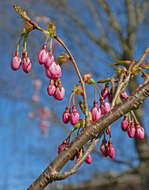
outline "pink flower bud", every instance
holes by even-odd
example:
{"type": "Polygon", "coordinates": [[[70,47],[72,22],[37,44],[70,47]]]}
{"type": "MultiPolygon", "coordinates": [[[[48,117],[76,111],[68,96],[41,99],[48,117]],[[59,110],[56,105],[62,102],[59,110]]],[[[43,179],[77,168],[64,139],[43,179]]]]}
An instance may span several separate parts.
{"type": "Polygon", "coordinates": [[[64,140],[60,146],[59,144],[58,150],[58,154],[59,154],[63,151],[65,150],[66,144],[66,140],[64,140]]]}
{"type": "Polygon", "coordinates": [[[144,133],[144,128],[141,127],[140,124],[137,124],[136,127],[136,135],[138,139],[144,139],[145,131],[144,133]]]}
{"type": "Polygon", "coordinates": [[[46,46],[44,43],[43,47],[38,54],[38,60],[40,64],[45,64],[46,61],[48,57],[48,53],[46,47],[46,46]]]}
{"type": "MultiPolygon", "coordinates": [[[[77,159],[76,158],[76,163],[79,162],[79,161],[81,157],[80,153],[79,151],[76,155],[77,159]]],[[[83,163],[83,162],[79,165],[80,167],[83,163]]]]}
{"type": "Polygon", "coordinates": [[[100,150],[103,156],[107,157],[108,155],[108,146],[106,140],[103,140],[101,146],[100,145],[100,150]]]}
{"type": "Polygon", "coordinates": [[[91,154],[89,154],[84,161],[88,164],[91,164],[92,162],[92,158],[91,154]]]}
{"type": "Polygon", "coordinates": [[[110,124],[106,129],[106,133],[108,136],[111,132],[111,129],[110,124]]]}
{"type": "Polygon", "coordinates": [[[98,109],[98,105],[97,101],[94,101],[94,104],[91,110],[92,117],[92,121],[94,121],[98,120],[101,116],[101,112],[99,108],[98,109]]]}
{"type": "Polygon", "coordinates": [[[110,109],[110,105],[107,101],[106,103],[102,98],[100,106],[101,112],[104,116],[106,114],[110,111],[111,107],[110,109]]]}
{"type": "Polygon", "coordinates": [[[129,121],[127,116],[126,115],[121,123],[121,127],[123,131],[127,131],[127,129],[129,125],[129,121]]]}
{"type": "Polygon", "coordinates": [[[32,101],[35,103],[39,102],[40,100],[39,96],[36,94],[35,93],[32,97],[32,101]]]}
{"type": "Polygon", "coordinates": [[[101,92],[101,94],[104,99],[108,96],[109,92],[109,85],[107,83],[104,88],[101,92]]]}
{"type": "Polygon", "coordinates": [[[113,146],[111,138],[108,143],[108,156],[113,159],[115,156],[115,148],[113,146]]]}
{"type": "Polygon", "coordinates": [[[21,59],[19,55],[19,53],[20,52],[16,51],[15,56],[12,57],[11,64],[11,68],[14,70],[18,70],[20,68],[21,64],[21,59]]]}
{"type": "Polygon", "coordinates": [[[37,79],[33,81],[33,83],[35,90],[40,90],[42,84],[41,80],[37,79]]]}
{"type": "Polygon", "coordinates": [[[78,111],[76,106],[74,104],[72,108],[72,113],[70,115],[70,121],[72,125],[73,125],[77,124],[80,118],[80,115],[78,111]]]}
{"type": "Polygon", "coordinates": [[[70,119],[70,107],[69,106],[67,107],[66,108],[63,114],[62,118],[64,123],[68,123],[70,119]]]}
{"type": "Polygon", "coordinates": [[[23,70],[25,73],[29,73],[31,69],[32,64],[30,59],[27,54],[27,52],[25,52],[24,54],[23,52],[22,62],[22,66],[23,70]]]}
{"type": "Polygon", "coordinates": [[[63,86],[59,85],[58,86],[56,89],[54,96],[57,100],[60,100],[64,99],[65,93],[65,88],[63,86]]]}
{"type": "Polygon", "coordinates": [[[52,62],[51,66],[47,69],[45,70],[46,72],[47,77],[51,79],[56,80],[60,78],[61,76],[61,68],[56,62],[52,62]]]}
{"type": "Polygon", "coordinates": [[[124,91],[125,92],[121,93],[121,98],[125,99],[124,100],[128,98],[128,94],[124,91]]]}
{"type": "Polygon", "coordinates": [[[51,51],[50,53],[49,51],[48,56],[44,64],[44,65],[47,69],[51,66],[54,61],[54,57],[51,51]]]}
{"type": "Polygon", "coordinates": [[[55,92],[56,92],[56,88],[54,84],[54,81],[52,80],[50,80],[50,82],[48,86],[47,91],[50,96],[54,96],[55,92]]]}
{"type": "Polygon", "coordinates": [[[131,122],[127,130],[128,135],[131,139],[132,138],[135,136],[135,132],[136,132],[135,126],[133,122],[131,122]]]}

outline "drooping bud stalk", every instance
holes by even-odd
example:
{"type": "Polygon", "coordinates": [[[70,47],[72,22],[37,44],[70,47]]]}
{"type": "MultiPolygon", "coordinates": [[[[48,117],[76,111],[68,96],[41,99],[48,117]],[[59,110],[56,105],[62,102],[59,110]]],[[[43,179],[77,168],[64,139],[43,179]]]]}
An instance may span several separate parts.
{"type": "Polygon", "coordinates": [[[21,60],[22,64],[22,68],[25,73],[29,73],[31,69],[32,64],[30,59],[27,54],[27,52],[24,52],[22,56],[22,62],[21,60]]]}
{"type": "Polygon", "coordinates": [[[64,152],[64,150],[66,146],[66,140],[64,140],[60,146],[59,144],[58,150],[58,154],[60,154],[63,150],[64,152]]]}
{"type": "Polygon", "coordinates": [[[11,68],[14,70],[18,70],[20,68],[21,64],[21,59],[19,55],[19,53],[17,50],[15,53],[15,56],[12,57],[11,64],[11,68]]]}
{"type": "Polygon", "coordinates": [[[63,114],[62,118],[64,123],[68,123],[70,119],[70,108],[71,107],[67,106],[63,114]]]}
{"type": "Polygon", "coordinates": [[[104,116],[106,114],[110,111],[111,107],[110,109],[110,104],[109,103],[104,101],[104,99],[100,99],[100,106],[101,112],[104,116]]]}
{"type": "Polygon", "coordinates": [[[115,156],[115,148],[114,148],[112,143],[112,139],[110,137],[108,144],[108,156],[113,159],[115,156]]]}
{"type": "Polygon", "coordinates": [[[74,104],[72,107],[72,111],[70,115],[70,121],[72,125],[73,125],[77,124],[80,118],[80,115],[78,111],[76,106],[74,104]]]}
{"type": "Polygon", "coordinates": [[[135,134],[136,131],[134,122],[131,122],[128,127],[127,132],[129,137],[132,138],[136,135],[135,134]]]}
{"type": "Polygon", "coordinates": [[[47,91],[50,96],[54,96],[55,92],[56,92],[56,88],[54,82],[54,80],[50,80],[50,82],[48,86],[47,91]]]}
{"type": "Polygon", "coordinates": [[[107,83],[104,88],[101,92],[102,97],[105,99],[109,94],[109,84],[107,83]]]}
{"type": "Polygon", "coordinates": [[[108,136],[111,132],[111,126],[109,125],[106,129],[106,133],[108,136]]]}
{"type": "Polygon", "coordinates": [[[128,98],[128,94],[124,91],[125,92],[121,93],[121,98],[125,100],[128,98]]]}
{"type": "Polygon", "coordinates": [[[38,60],[40,64],[45,64],[47,60],[48,56],[48,53],[47,48],[45,43],[43,46],[43,47],[38,54],[38,60]]]}
{"type": "Polygon", "coordinates": [[[46,75],[48,78],[55,80],[59,79],[61,76],[61,69],[60,64],[59,66],[56,62],[52,62],[52,65],[51,63],[50,67],[45,69],[46,75]]]}
{"type": "Polygon", "coordinates": [[[65,93],[65,89],[62,85],[60,80],[58,83],[58,85],[55,92],[54,96],[57,100],[61,100],[64,99],[65,93]]]}
{"type": "Polygon", "coordinates": [[[102,141],[101,147],[100,145],[100,150],[103,156],[106,157],[108,156],[108,147],[107,142],[104,138],[102,141]]]}
{"type": "Polygon", "coordinates": [[[123,131],[127,131],[127,129],[129,125],[129,120],[127,116],[126,115],[121,123],[121,127],[123,131]]]}
{"type": "Polygon", "coordinates": [[[144,139],[145,134],[144,129],[140,124],[136,124],[136,137],[139,139],[144,139]]]}
{"type": "Polygon", "coordinates": [[[99,107],[98,108],[98,104],[96,100],[95,99],[93,106],[91,110],[92,117],[92,121],[94,121],[98,120],[101,116],[101,111],[99,107]]]}
{"type": "Polygon", "coordinates": [[[52,52],[48,52],[48,55],[46,60],[44,64],[44,65],[47,69],[51,66],[54,61],[54,57],[52,52]]]}

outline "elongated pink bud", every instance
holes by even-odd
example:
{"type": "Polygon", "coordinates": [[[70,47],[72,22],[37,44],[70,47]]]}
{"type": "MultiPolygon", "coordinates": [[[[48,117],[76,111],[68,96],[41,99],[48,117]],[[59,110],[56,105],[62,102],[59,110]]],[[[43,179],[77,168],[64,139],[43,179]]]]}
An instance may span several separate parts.
{"type": "Polygon", "coordinates": [[[106,157],[108,156],[108,148],[107,141],[105,140],[103,140],[101,146],[100,145],[100,150],[103,156],[106,157]]]}
{"type": "Polygon", "coordinates": [[[137,124],[136,127],[136,137],[139,139],[144,139],[145,134],[144,129],[145,128],[142,128],[140,124],[137,124]]]}
{"type": "Polygon", "coordinates": [[[133,122],[131,122],[127,130],[128,135],[131,139],[132,138],[135,136],[135,132],[136,132],[135,126],[133,122]]]}
{"type": "Polygon", "coordinates": [[[23,52],[22,63],[22,68],[25,73],[29,73],[31,69],[32,65],[31,61],[27,54],[27,52],[25,52],[24,54],[23,52]]]}
{"type": "Polygon", "coordinates": [[[51,51],[50,53],[49,51],[48,56],[44,64],[44,65],[47,69],[51,66],[54,61],[54,57],[51,51]]]}
{"type": "Polygon", "coordinates": [[[92,158],[91,154],[89,154],[84,161],[88,164],[91,164],[92,162],[92,158]]]}
{"type": "Polygon", "coordinates": [[[63,151],[65,150],[66,144],[66,140],[64,140],[60,146],[59,144],[58,150],[58,154],[59,154],[63,151]]]}
{"type": "Polygon", "coordinates": [[[76,106],[74,104],[72,108],[72,113],[70,115],[70,121],[72,125],[73,125],[77,124],[80,118],[80,115],[78,111],[76,106]]]}
{"type": "Polygon", "coordinates": [[[51,79],[56,80],[60,78],[61,76],[61,68],[56,62],[52,62],[51,66],[47,69],[45,69],[47,77],[51,79]]]}
{"type": "Polygon", "coordinates": [[[128,94],[124,91],[125,92],[121,93],[121,98],[126,99],[128,98],[128,94]]]}
{"type": "Polygon", "coordinates": [[[111,138],[108,143],[108,156],[113,159],[115,156],[115,148],[113,146],[111,138]]]}
{"type": "Polygon", "coordinates": [[[63,114],[62,118],[64,123],[68,123],[70,119],[70,107],[66,107],[66,108],[63,114]]]}
{"type": "Polygon", "coordinates": [[[92,117],[92,121],[94,121],[98,120],[101,116],[101,112],[99,108],[98,109],[98,105],[97,101],[94,101],[94,104],[91,110],[92,117]]]}
{"type": "Polygon", "coordinates": [[[109,85],[107,83],[104,88],[101,92],[102,97],[105,99],[109,94],[109,85]]]}
{"type": "Polygon", "coordinates": [[[14,70],[18,70],[20,68],[21,64],[21,59],[19,55],[19,53],[20,52],[16,51],[15,56],[12,57],[11,64],[11,68],[14,70]]]}
{"type": "Polygon", "coordinates": [[[58,86],[56,89],[54,96],[57,100],[63,100],[65,95],[65,88],[62,86],[58,86]]]}
{"type": "Polygon", "coordinates": [[[121,123],[121,127],[123,131],[127,131],[127,129],[129,125],[129,121],[127,116],[126,115],[121,123]]]}
{"type": "Polygon", "coordinates": [[[113,98],[112,93],[112,89],[111,89],[109,94],[108,95],[108,99],[109,103],[112,103],[113,98]]]}
{"type": "Polygon", "coordinates": [[[54,81],[52,80],[50,80],[50,82],[48,86],[47,91],[50,96],[54,96],[55,92],[56,92],[56,88],[54,84],[54,81]]]}
{"type": "Polygon", "coordinates": [[[46,49],[46,44],[44,44],[43,47],[38,54],[38,60],[40,64],[45,64],[47,60],[48,56],[47,47],[46,49]]]}
{"type": "Polygon", "coordinates": [[[111,107],[110,109],[110,105],[107,101],[106,103],[102,98],[100,106],[101,112],[104,116],[106,114],[110,111],[111,107]]]}

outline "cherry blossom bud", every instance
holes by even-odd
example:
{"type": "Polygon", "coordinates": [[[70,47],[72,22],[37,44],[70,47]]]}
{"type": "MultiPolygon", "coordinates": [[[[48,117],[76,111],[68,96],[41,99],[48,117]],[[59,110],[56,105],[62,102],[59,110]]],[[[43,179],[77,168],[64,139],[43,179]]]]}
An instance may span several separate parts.
{"type": "Polygon", "coordinates": [[[109,94],[108,95],[108,99],[109,103],[112,103],[113,98],[112,93],[112,89],[111,89],[109,94]]]}
{"type": "Polygon", "coordinates": [[[100,150],[103,156],[107,157],[108,155],[108,146],[106,140],[103,140],[101,146],[100,145],[100,150]]]}
{"type": "Polygon", "coordinates": [[[92,162],[92,158],[91,154],[89,154],[84,161],[88,164],[91,164],[92,162]]]}
{"type": "MultiPolygon", "coordinates": [[[[76,163],[79,162],[79,161],[81,157],[81,155],[79,151],[76,155],[77,159],[76,158],[76,163]]],[[[83,163],[83,162],[79,165],[80,167],[83,163]]]]}
{"type": "Polygon", "coordinates": [[[113,159],[115,156],[115,148],[113,146],[111,138],[108,143],[108,156],[113,159]]]}
{"type": "Polygon", "coordinates": [[[54,96],[55,92],[56,92],[56,88],[54,84],[54,81],[52,80],[50,80],[50,82],[48,86],[47,91],[50,96],[54,96]]]}
{"type": "Polygon", "coordinates": [[[144,133],[144,128],[141,127],[140,124],[137,124],[136,127],[136,135],[138,139],[144,139],[145,131],[144,133]]]}
{"type": "Polygon", "coordinates": [[[101,92],[102,97],[105,99],[109,94],[109,85],[107,83],[104,88],[101,92]]]}
{"type": "Polygon", "coordinates": [[[29,73],[31,69],[32,64],[30,59],[27,54],[27,52],[25,52],[24,54],[23,52],[22,62],[22,66],[23,70],[25,73],[29,73]]]}
{"type": "Polygon", "coordinates": [[[66,108],[63,114],[62,118],[64,123],[68,123],[70,119],[70,107],[69,106],[67,107],[66,108]]]}
{"type": "Polygon", "coordinates": [[[133,122],[131,122],[127,130],[128,135],[131,139],[132,138],[135,136],[135,132],[136,132],[135,126],[133,122]]]}
{"type": "Polygon", "coordinates": [[[39,102],[40,100],[39,96],[36,94],[35,93],[32,97],[32,101],[35,103],[39,102]]]}
{"type": "Polygon", "coordinates": [[[110,124],[106,129],[106,133],[108,136],[111,132],[111,129],[110,124]]]}
{"type": "Polygon", "coordinates": [[[80,118],[80,115],[78,111],[76,106],[74,104],[72,108],[72,113],[70,115],[70,121],[72,125],[73,125],[77,124],[80,118]]]}
{"type": "Polygon", "coordinates": [[[59,85],[58,86],[56,89],[54,96],[57,100],[61,100],[64,99],[65,93],[65,89],[61,84],[59,85]]]}
{"type": "Polygon", "coordinates": [[[60,78],[61,76],[61,68],[56,62],[52,62],[51,66],[47,69],[45,69],[47,77],[51,79],[56,80],[60,78]]]}
{"type": "Polygon", "coordinates": [[[54,57],[51,51],[50,53],[49,51],[48,56],[44,64],[44,65],[47,69],[51,66],[54,61],[54,57]]]}
{"type": "Polygon", "coordinates": [[[41,80],[37,79],[33,81],[33,83],[35,90],[40,90],[40,89],[42,85],[42,84],[41,80]]]}
{"type": "Polygon", "coordinates": [[[48,57],[48,53],[46,48],[46,44],[44,44],[43,47],[38,54],[38,60],[40,64],[45,64],[48,57]]]}
{"type": "Polygon", "coordinates": [[[124,91],[125,92],[121,93],[121,99],[122,97],[125,101],[128,97],[128,94],[124,91]]]}
{"type": "Polygon", "coordinates": [[[18,70],[20,68],[21,64],[21,59],[19,55],[19,53],[20,52],[16,51],[15,56],[12,57],[11,64],[11,68],[14,70],[18,70]]]}
{"type": "Polygon", "coordinates": [[[60,154],[63,150],[64,152],[64,150],[66,146],[66,140],[64,140],[60,146],[59,144],[58,150],[58,154],[60,154]]]}
{"type": "Polygon", "coordinates": [[[127,131],[127,129],[129,125],[129,121],[127,116],[126,115],[121,123],[121,127],[123,131],[127,131]]]}
{"type": "Polygon", "coordinates": [[[106,114],[110,111],[111,107],[110,109],[110,105],[107,101],[106,103],[102,98],[100,106],[101,112],[104,116],[106,114]]]}
{"type": "Polygon", "coordinates": [[[98,109],[98,105],[97,101],[94,101],[94,104],[91,110],[92,117],[92,121],[94,121],[98,120],[101,116],[101,111],[99,107],[98,109]]]}

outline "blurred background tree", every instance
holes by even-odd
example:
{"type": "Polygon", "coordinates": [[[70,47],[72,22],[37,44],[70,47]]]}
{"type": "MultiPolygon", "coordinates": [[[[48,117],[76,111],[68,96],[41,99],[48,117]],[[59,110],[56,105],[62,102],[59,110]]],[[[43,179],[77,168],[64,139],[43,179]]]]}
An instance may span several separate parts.
{"type": "MultiPolygon", "coordinates": [[[[66,106],[67,100],[76,78],[71,63],[66,64],[63,69],[63,75],[62,80],[67,91],[65,100],[60,103],[55,101],[47,95],[46,90],[49,81],[44,75],[44,71],[37,62],[37,54],[45,40],[43,36],[38,32],[33,32],[29,38],[28,47],[29,54],[33,63],[32,73],[27,76],[22,71],[16,72],[12,72],[10,68],[10,63],[12,54],[15,50],[18,38],[23,26],[22,20],[17,16],[13,10],[12,5],[16,3],[25,9],[32,17],[36,21],[42,26],[46,27],[50,20],[54,21],[57,27],[57,32],[64,40],[75,57],[82,73],[92,72],[96,81],[112,75],[113,68],[108,65],[116,60],[123,59],[137,60],[145,48],[149,44],[148,33],[148,18],[149,1],[137,0],[124,0],[120,1],[112,0],[105,1],[99,0],[82,0],[78,1],[68,0],[43,0],[37,2],[33,0],[23,1],[7,1],[0,1],[0,40],[1,68],[0,73],[1,99],[0,114],[1,112],[0,139],[1,160],[0,169],[0,174],[1,180],[0,185],[1,189],[23,189],[29,185],[41,172],[54,157],[57,153],[56,151],[58,146],[66,135],[66,131],[70,130],[72,126],[64,126],[61,121],[61,116],[66,106]],[[37,94],[32,83],[35,79],[40,79],[42,83],[41,90],[37,94]],[[40,111],[48,106],[50,116],[46,118],[41,118],[40,111]],[[43,120],[47,122],[48,130],[45,131],[46,137],[41,135],[42,123],[43,120]],[[35,103],[32,95],[39,95],[40,101],[35,103]]],[[[97,150],[99,150],[99,144],[96,150],[92,166],[83,166],[76,176],[69,177],[70,182],[77,183],[89,178],[95,172],[102,172],[110,170],[114,170],[118,173],[131,167],[141,166],[140,173],[142,177],[142,183],[147,185],[148,175],[147,171],[149,158],[148,141],[148,115],[146,111],[148,107],[147,100],[145,105],[139,109],[136,113],[140,121],[145,128],[147,134],[144,140],[140,141],[128,139],[127,135],[121,132],[120,127],[120,121],[115,123],[118,127],[112,129],[112,135],[114,144],[116,148],[116,160],[110,160],[103,158],[97,150]]],[[[130,92],[133,91],[141,80],[140,78],[135,78],[131,83],[129,87],[130,92]]],[[[64,49],[55,43],[55,55],[58,55],[64,49]]],[[[88,93],[90,106],[92,104],[93,98],[93,93],[89,89],[88,93]]]]}

